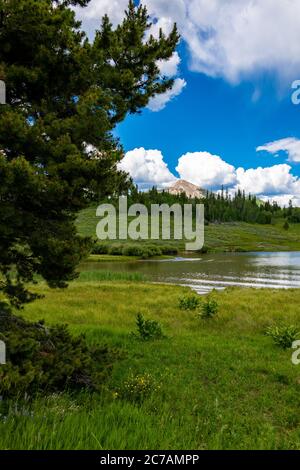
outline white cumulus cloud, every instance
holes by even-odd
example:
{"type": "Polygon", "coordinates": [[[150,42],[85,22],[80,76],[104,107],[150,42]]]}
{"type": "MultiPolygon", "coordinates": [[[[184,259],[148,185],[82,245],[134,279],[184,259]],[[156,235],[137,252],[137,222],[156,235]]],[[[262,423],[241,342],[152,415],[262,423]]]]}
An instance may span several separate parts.
{"type": "Polygon", "coordinates": [[[177,78],[174,80],[174,84],[171,90],[167,90],[164,94],[157,95],[150,99],[148,106],[149,109],[154,112],[157,112],[165,108],[166,106],[171,100],[180,95],[187,84],[185,80],[181,78],[177,78]]]}
{"type": "Polygon", "coordinates": [[[76,13],[77,18],[82,21],[82,25],[83,29],[87,32],[90,38],[94,38],[95,30],[99,29],[101,20],[104,15],[108,14],[110,20],[114,26],[118,25],[122,21],[124,17],[124,13],[128,6],[128,0],[91,0],[87,7],[75,7],[74,9],[76,13]]]}
{"type": "Polygon", "coordinates": [[[265,151],[272,154],[276,154],[281,151],[285,152],[288,156],[288,160],[291,162],[300,162],[300,140],[292,137],[287,138],[275,141],[265,144],[262,146],[257,147],[256,151],[265,151]]]}
{"type": "Polygon", "coordinates": [[[162,76],[171,77],[178,75],[179,69],[179,65],[181,61],[181,60],[177,51],[175,51],[172,56],[169,60],[161,60],[157,61],[157,64],[159,68],[160,72],[162,76]]]}
{"type": "Polygon", "coordinates": [[[300,207],[300,195],[286,194],[282,194],[284,195],[266,196],[261,196],[260,199],[265,202],[270,201],[272,204],[272,202],[276,202],[279,206],[283,207],[287,207],[289,206],[289,202],[292,201],[294,207],[300,207]]]}
{"type": "Polygon", "coordinates": [[[237,171],[238,186],[245,190],[248,193],[263,195],[277,195],[290,193],[293,194],[300,194],[300,180],[295,176],[291,174],[291,166],[286,164],[280,164],[265,168],[259,167],[255,169],[248,169],[238,168],[237,171]]]}
{"type": "MultiPolygon", "coordinates": [[[[173,23],[177,22],[182,39],[186,42],[190,55],[190,65],[191,69],[213,77],[220,76],[231,82],[237,82],[245,78],[253,77],[261,71],[271,71],[281,80],[295,80],[300,74],[300,43],[299,39],[300,17],[300,0],[174,0],[170,1],[162,0],[142,0],[155,24],[152,26],[151,33],[157,36],[160,27],[168,34],[172,28],[173,23]]],[[[99,19],[107,12],[115,26],[121,21],[128,4],[128,0],[91,0],[87,8],[76,8],[77,15],[83,22],[83,26],[92,38],[95,29],[99,26],[99,19]]]]}
{"type": "Polygon", "coordinates": [[[213,77],[221,76],[232,82],[237,82],[246,77],[253,77],[258,71],[272,71],[282,80],[292,80],[300,74],[300,43],[299,39],[300,17],[300,0],[173,0],[169,3],[165,0],[143,0],[153,18],[157,18],[161,26],[169,31],[171,23],[176,20],[183,39],[187,44],[190,52],[190,64],[192,69],[213,77]]]}
{"type": "Polygon", "coordinates": [[[205,189],[211,189],[218,188],[223,185],[229,186],[236,183],[236,172],[234,167],[223,160],[219,156],[210,154],[209,152],[195,152],[191,153],[187,153],[179,158],[176,170],[179,174],[181,179],[183,179],[195,184],[205,189]]]}
{"type": "Polygon", "coordinates": [[[143,148],[137,148],[126,153],[118,168],[130,174],[134,181],[138,185],[140,189],[146,189],[155,186],[163,188],[168,186],[177,179],[169,170],[167,165],[164,161],[161,151],[157,150],[146,150],[143,148]]]}
{"type": "MultiPolygon", "coordinates": [[[[295,206],[300,206],[300,179],[291,173],[292,167],[287,164],[280,164],[271,166],[246,169],[242,168],[237,168],[225,161],[220,156],[205,152],[191,152],[183,155],[179,158],[176,170],[180,178],[195,184],[204,189],[219,191],[222,185],[228,188],[231,195],[239,189],[257,196],[261,200],[275,201],[282,206],[287,206],[291,199],[295,206]]],[[[169,169],[160,150],[146,150],[142,147],[128,152],[118,167],[129,173],[141,190],[155,186],[165,189],[178,179],[169,169]]]]}

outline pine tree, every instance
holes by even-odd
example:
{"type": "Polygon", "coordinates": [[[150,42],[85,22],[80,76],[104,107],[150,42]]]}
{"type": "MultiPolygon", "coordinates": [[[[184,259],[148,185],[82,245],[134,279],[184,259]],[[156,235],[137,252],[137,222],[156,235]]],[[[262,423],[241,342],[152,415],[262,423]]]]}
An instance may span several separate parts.
{"type": "Polygon", "coordinates": [[[90,0],[0,0],[0,79],[6,82],[7,104],[0,107],[0,290],[18,308],[35,297],[25,287],[38,273],[53,287],[64,287],[68,281],[74,278],[77,265],[87,252],[90,241],[77,235],[74,222],[78,211],[87,206],[93,199],[114,194],[130,185],[127,175],[117,170],[117,164],[123,156],[122,148],[112,133],[114,127],[130,113],[138,113],[155,94],[163,93],[172,87],[173,81],[160,76],[157,60],[166,60],[172,56],[179,39],[175,25],[168,37],[161,32],[158,40],[152,36],[145,42],[145,34],[150,26],[146,9],[141,6],[136,8],[131,0],[124,20],[115,30],[106,15],[103,19],[94,41],[89,42],[69,5],[85,7],[90,0]]]}

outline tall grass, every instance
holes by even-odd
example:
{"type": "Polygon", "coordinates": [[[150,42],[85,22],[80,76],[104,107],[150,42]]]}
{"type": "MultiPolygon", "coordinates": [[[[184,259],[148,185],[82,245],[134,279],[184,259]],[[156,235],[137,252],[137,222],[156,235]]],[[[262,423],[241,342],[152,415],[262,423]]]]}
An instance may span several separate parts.
{"type": "Polygon", "coordinates": [[[145,281],[146,277],[139,273],[123,272],[117,272],[97,270],[92,270],[90,271],[84,271],[80,273],[78,280],[81,282],[90,282],[113,281],[121,281],[140,282],[145,281]]]}
{"type": "Polygon", "coordinates": [[[299,411],[300,401],[299,368],[291,364],[291,350],[284,351],[276,347],[264,333],[271,323],[283,321],[300,326],[300,290],[279,291],[275,290],[230,289],[212,294],[219,305],[219,315],[208,322],[199,322],[194,311],[180,310],[179,299],[190,292],[187,288],[138,282],[103,280],[100,286],[98,282],[73,282],[67,290],[50,290],[43,285],[36,287],[46,297],[26,307],[23,314],[34,321],[44,317],[47,322],[68,322],[74,333],[85,333],[90,344],[107,344],[123,351],[122,357],[115,365],[112,377],[102,395],[79,394],[71,396],[65,393],[36,399],[32,402],[0,403],[0,449],[269,449],[300,449],[300,424],[299,411]],[[160,386],[141,403],[115,397],[115,393],[129,377],[149,373],[160,386]],[[137,312],[160,323],[167,337],[163,340],[143,343],[132,339],[130,332],[134,329],[137,312]]]}

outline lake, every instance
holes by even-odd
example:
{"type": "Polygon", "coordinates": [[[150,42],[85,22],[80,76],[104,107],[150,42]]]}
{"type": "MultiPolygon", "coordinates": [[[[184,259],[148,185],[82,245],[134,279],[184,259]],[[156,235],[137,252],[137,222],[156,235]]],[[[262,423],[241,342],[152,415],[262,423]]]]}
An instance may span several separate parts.
{"type": "Polygon", "coordinates": [[[252,253],[233,253],[198,255],[185,258],[179,257],[166,260],[143,260],[128,262],[117,262],[85,263],[85,267],[93,270],[100,269],[107,271],[128,272],[135,272],[143,274],[150,280],[155,282],[172,283],[180,285],[189,286],[198,293],[202,294],[207,293],[214,289],[222,290],[230,286],[281,289],[300,288],[300,252],[254,252],[252,253]]]}

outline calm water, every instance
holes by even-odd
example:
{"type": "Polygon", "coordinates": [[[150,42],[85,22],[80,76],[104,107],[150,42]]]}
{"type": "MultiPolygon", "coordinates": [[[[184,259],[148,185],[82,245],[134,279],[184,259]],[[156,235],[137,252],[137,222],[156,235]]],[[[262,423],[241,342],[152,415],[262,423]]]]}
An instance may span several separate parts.
{"type": "Polygon", "coordinates": [[[126,271],[143,273],[148,279],[158,282],[173,283],[192,287],[197,293],[206,293],[213,289],[223,289],[229,286],[233,286],[265,288],[300,288],[300,252],[287,252],[263,253],[247,253],[204,255],[188,258],[175,258],[171,260],[152,260],[123,263],[112,262],[108,263],[89,263],[85,266],[93,270],[98,269],[121,272],[126,271]]]}

